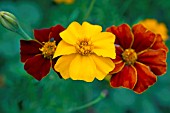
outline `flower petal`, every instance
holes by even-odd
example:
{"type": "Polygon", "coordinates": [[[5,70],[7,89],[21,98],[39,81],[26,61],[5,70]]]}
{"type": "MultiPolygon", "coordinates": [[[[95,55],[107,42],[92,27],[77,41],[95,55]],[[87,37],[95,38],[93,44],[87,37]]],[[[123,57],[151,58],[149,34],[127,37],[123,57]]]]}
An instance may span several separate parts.
{"type": "Polygon", "coordinates": [[[76,56],[75,54],[69,54],[71,55],[66,55],[62,56],[59,58],[54,66],[54,68],[57,72],[61,72],[60,73],[62,77],[62,78],[66,79],[70,78],[69,70],[70,66],[70,65],[72,61],[76,56]]]}
{"type": "Polygon", "coordinates": [[[27,72],[28,73],[38,80],[40,80],[48,74],[50,70],[51,64],[50,60],[48,59],[46,59],[42,56],[44,55],[38,55],[36,56],[35,56],[31,58],[29,58],[26,62],[24,66],[24,68],[27,72]]]}
{"type": "Polygon", "coordinates": [[[134,39],[132,32],[129,26],[130,25],[124,24],[121,25],[117,27],[116,26],[112,26],[106,29],[106,31],[111,32],[116,36],[115,44],[117,44],[121,46],[122,47],[124,48],[122,49],[126,49],[131,47],[134,39]]]}
{"type": "Polygon", "coordinates": [[[114,43],[115,37],[114,35],[108,32],[103,32],[101,33],[97,34],[99,35],[94,36],[98,38],[94,38],[96,39],[94,41],[92,37],[92,42],[94,47],[93,52],[97,54],[98,56],[109,57],[113,59],[115,59],[116,56],[114,43]]]}
{"type": "Polygon", "coordinates": [[[115,68],[108,74],[113,74],[117,73],[122,70],[125,65],[125,62],[121,61],[119,63],[115,63],[115,68]]]}
{"type": "Polygon", "coordinates": [[[110,85],[113,87],[119,87],[121,86],[126,88],[133,89],[137,81],[137,74],[136,70],[133,65],[125,65],[121,71],[116,74],[113,74],[110,81],[110,85]]]}
{"type": "Polygon", "coordinates": [[[135,67],[137,71],[138,76],[137,74],[138,79],[136,84],[133,90],[137,93],[141,93],[145,91],[147,89],[157,81],[157,79],[156,75],[155,75],[150,71],[149,67],[141,63],[137,62],[135,63],[135,67]]]}
{"type": "Polygon", "coordinates": [[[102,56],[91,55],[92,58],[96,66],[97,71],[96,69],[96,75],[95,75],[98,80],[103,80],[106,76],[107,75],[108,75],[110,71],[111,71],[115,68],[115,64],[112,62],[110,58],[100,57],[102,56]]]}
{"type": "Polygon", "coordinates": [[[159,23],[157,20],[153,19],[146,19],[139,22],[146,27],[148,29],[157,34],[159,34],[163,37],[162,38],[164,41],[167,40],[168,36],[168,30],[165,24],[163,23],[159,23]]]}
{"type": "Polygon", "coordinates": [[[102,27],[98,25],[93,25],[87,22],[83,22],[82,26],[85,33],[85,36],[89,38],[91,38],[96,35],[100,33],[102,31],[102,27]]]}
{"type": "Polygon", "coordinates": [[[155,50],[149,49],[145,51],[138,55],[138,61],[141,62],[146,65],[150,67],[154,74],[159,75],[161,75],[165,73],[167,69],[166,59],[167,55],[166,57],[166,51],[163,49],[155,50]]]}
{"type": "Polygon", "coordinates": [[[83,80],[87,82],[92,82],[94,79],[96,75],[95,70],[96,72],[96,67],[94,62],[92,58],[89,56],[82,56],[78,54],[77,54],[75,58],[72,61],[69,68],[70,77],[74,80],[83,80]]]}
{"type": "Polygon", "coordinates": [[[41,54],[41,51],[39,49],[40,47],[41,49],[42,45],[36,41],[34,40],[27,41],[23,40],[20,40],[20,48],[21,62],[24,62],[28,59],[38,54],[41,54]]]}
{"type": "Polygon", "coordinates": [[[34,35],[35,39],[36,39],[40,42],[48,42],[49,40],[49,35],[51,31],[50,28],[46,28],[42,29],[35,29],[34,31],[34,35]]]}
{"type": "Polygon", "coordinates": [[[74,46],[69,44],[62,40],[62,42],[61,40],[57,47],[53,57],[54,58],[61,55],[68,55],[74,53],[76,53],[76,50],[74,46]]]}
{"type": "Polygon", "coordinates": [[[51,27],[51,30],[49,38],[54,38],[54,39],[56,42],[57,45],[61,40],[61,38],[59,34],[59,33],[65,30],[65,28],[64,27],[60,25],[56,25],[56,26],[51,27]]]}
{"type": "Polygon", "coordinates": [[[67,29],[60,33],[61,38],[67,43],[71,44],[72,45],[76,44],[76,43],[80,37],[81,38],[84,37],[84,32],[83,34],[82,26],[77,22],[72,22],[68,27],[67,29]]]}
{"type": "Polygon", "coordinates": [[[155,34],[150,31],[146,30],[146,28],[144,28],[142,24],[137,24],[133,26],[134,40],[134,42],[132,48],[135,49],[136,52],[139,52],[143,50],[147,49],[151,47],[155,40],[155,34]]]}
{"type": "Polygon", "coordinates": [[[160,49],[164,49],[167,53],[168,52],[168,48],[167,47],[162,39],[162,38],[160,34],[156,34],[156,40],[152,47],[150,48],[155,49],[157,49],[155,50],[162,48],[160,49]]]}
{"type": "Polygon", "coordinates": [[[122,54],[124,50],[119,46],[121,45],[115,45],[116,51],[116,59],[112,59],[113,62],[115,63],[119,62],[123,60],[122,58],[122,54]]]}
{"type": "Polygon", "coordinates": [[[53,59],[52,60],[52,67],[53,69],[57,74],[60,78],[62,78],[61,74],[54,69],[54,65],[55,65],[58,59],[58,57],[53,59]]]}

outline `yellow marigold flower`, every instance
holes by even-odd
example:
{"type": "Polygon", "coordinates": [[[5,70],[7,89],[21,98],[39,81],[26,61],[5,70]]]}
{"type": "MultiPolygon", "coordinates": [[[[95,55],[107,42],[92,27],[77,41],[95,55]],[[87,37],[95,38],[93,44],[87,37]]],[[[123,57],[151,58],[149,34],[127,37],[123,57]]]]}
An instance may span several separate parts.
{"type": "Polygon", "coordinates": [[[70,78],[74,80],[83,80],[87,82],[91,82],[96,78],[99,80],[103,80],[108,73],[112,70],[113,70],[115,66],[113,62],[112,62],[110,58],[111,58],[115,59],[115,55],[116,56],[114,43],[115,39],[115,35],[109,32],[100,32],[102,31],[102,27],[98,25],[93,25],[87,22],[83,22],[82,26],[80,24],[76,22],[72,22],[68,27],[67,29],[60,33],[60,37],[63,39],[58,45],[56,50],[54,54],[54,58],[60,56],[61,56],[58,60],[54,67],[55,70],[59,72],[64,79],[66,79],[70,78]]]}
{"type": "Polygon", "coordinates": [[[157,23],[159,22],[155,19],[146,19],[140,22],[140,23],[144,25],[147,29],[157,34],[160,34],[161,35],[163,40],[166,41],[168,38],[168,30],[165,24],[163,23],[157,23]]]}
{"type": "Polygon", "coordinates": [[[59,4],[63,3],[67,4],[71,4],[75,1],[73,0],[54,0],[55,3],[59,4]]]}

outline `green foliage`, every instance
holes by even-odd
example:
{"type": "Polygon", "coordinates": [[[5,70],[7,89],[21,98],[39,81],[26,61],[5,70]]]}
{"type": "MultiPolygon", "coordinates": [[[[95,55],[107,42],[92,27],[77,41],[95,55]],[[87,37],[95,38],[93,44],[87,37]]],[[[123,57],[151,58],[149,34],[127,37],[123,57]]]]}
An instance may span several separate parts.
{"type": "MultiPolygon", "coordinates": [[[[28,75],[23,68],[23,65],[20,61],[20,44],[19,42],[20,36],[7,30],[0,26],[0,113],[68,113],[68,110],[87,103],[96,98],[103,89],[108,89],[109,95],[105,99],[94,105],[88,108],[77,111],[74,113],[146,113],[168,113],[170,109],[170,76],[169,78],[170,71],[170,67],[168,63],[168,72],[163,76],[159,77],[157,83],[141,95],[135,94],[134,92],[127,89],[116,89],[110,88],[108,81],[95,81],[92,83],[87,83],[80,81],[76,81],[60,79],[52,70],[49,75],[39,82],[35,80],[32,76],[28,75]]],[[[4,10],[13,13],[18,18],[21,25],[27,33],[33,37],[33,33],[32,30],[35,29],[53,26],[57,24],[61,24],[66,27],[68,26],[70,22],[75,21],[82,22],[84,17],[86,14],[90,4],[91,0],[77,0],[72,4],[68,5],[64,4],[55,4],[49,0],[0,0],[0,10],[4,10]]],[[[147,18],[154,18],[166,24],[170,29],[170,22],[169,24],[170,17],[169,12],[170,2],[167,0],[117,0],[96,0],[93,8],[89,16],[86,21],[103,26],[103,30],[112,25],[118,25],[124,23],[132,25],[138,22],[139,20],[147,18]]],[[[169,40],[165,43],[170,47],[170,42],[169,40]]],[[[170,62],[170,55],[169,53],[167,62],[170,62]]]]}

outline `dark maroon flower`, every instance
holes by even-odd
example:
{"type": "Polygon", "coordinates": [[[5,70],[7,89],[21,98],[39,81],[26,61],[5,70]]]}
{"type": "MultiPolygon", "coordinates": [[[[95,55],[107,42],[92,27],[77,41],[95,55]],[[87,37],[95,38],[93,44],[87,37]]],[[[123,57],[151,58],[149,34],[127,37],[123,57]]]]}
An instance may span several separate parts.
{"type": "Polygon", "coordinates": [[[57,58],[52,59],[53,57],[53,55],[58,44],[61,40],[61,38],[59,35],[59,33],[63,31],[65,28],[60,25],[57,25],[50,28],[42,29],[37,30],[39,29],[34,30],[34,32],[35,40],[20,40],[20,44],[21,46],[20,48],[21,62],[25,63],[24,68],[27,72],[28,73],[38,80],[40,80],[44,77],[49,73],[51,67],[53,68],[57,60],[57,58]]]}

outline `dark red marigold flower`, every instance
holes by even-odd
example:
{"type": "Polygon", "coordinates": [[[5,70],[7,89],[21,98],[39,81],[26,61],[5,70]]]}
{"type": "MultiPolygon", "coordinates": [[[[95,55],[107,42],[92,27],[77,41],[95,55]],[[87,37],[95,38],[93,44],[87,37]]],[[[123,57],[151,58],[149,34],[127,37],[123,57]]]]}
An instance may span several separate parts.
{"type": "Polygon", "coordinates": [[[55,67],[53,66],[56,62],[57,58],[53,59],[52,58],[58,43],[60,42],[61,38],[59,35],[59,33],[63,31],[64,29],[61,25],[57,25],[50,28],[35,30],[34,29],[34,34],[35,40],[28,40],[30,41],[24,40],[20,40],[20,44],[21,46],[20,48],[21,62],[25,63],[24,68],[27,72],[28,73],[38,80],[40,80],[44,77],[49,73],[51,67],[55,67]]]}
{"type": "Polygon", "coordinates": [[[110,85],[113,87],[122,87],[131,89],[137,93],[141,93],[143,92],[157,81],[157,76],[165,74],[167,69],[167,65],[166,61],[168,49],[164,43],[161,37],[161,35],[157,34],[155,34],[152,32],[148,30],[143,26],[141,24],[137,24],[132,27],[132,31],[130,28],[127,24],[123,24],[117,27],[115,26],[108,27],[107,29],[108,32],[112,32],[116,37],[115,43],[116,47],[116,59],[111,60],[115,63],[115,69],[111,72],[110,73],[112,76],[110,80],[110,85]]]}

